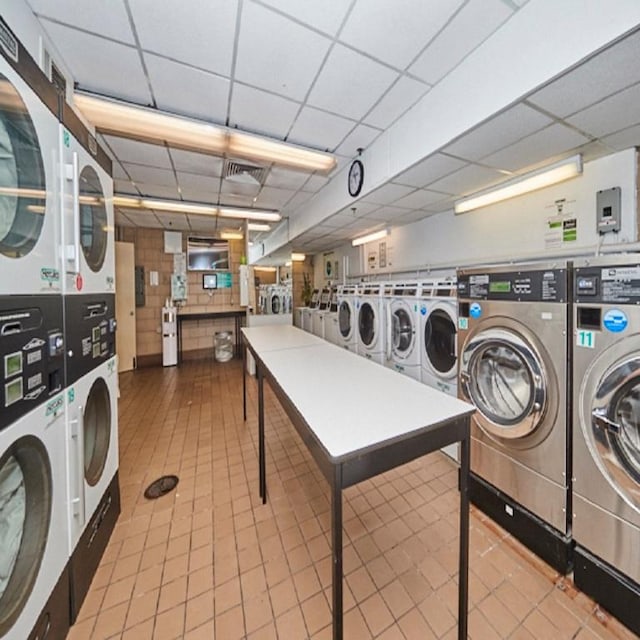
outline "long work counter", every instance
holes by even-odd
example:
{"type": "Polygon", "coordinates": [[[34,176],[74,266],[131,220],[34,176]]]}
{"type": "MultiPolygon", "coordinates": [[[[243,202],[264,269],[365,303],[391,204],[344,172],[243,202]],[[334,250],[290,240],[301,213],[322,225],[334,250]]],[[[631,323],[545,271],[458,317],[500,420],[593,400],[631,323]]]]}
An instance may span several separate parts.
{"type": "Polygon", "coordinates": [[[469,454],[469,423],[474,407],[356,355],[292,326],[269,326],[242,329],[244,344],[243,408],[246,421],[246,355],[248,349],[256,361],[258,388],[259,474],[260,496],[265,503],[267,494],[264,419],[264,383],[266,379],[331,487],[332,611],[334,640],[341,640],[343,635],[342,490],[346,488],[455,442],[461,442],[459,589],[458,637],[467,639],[469,506],[468,492],[469,454]]]}

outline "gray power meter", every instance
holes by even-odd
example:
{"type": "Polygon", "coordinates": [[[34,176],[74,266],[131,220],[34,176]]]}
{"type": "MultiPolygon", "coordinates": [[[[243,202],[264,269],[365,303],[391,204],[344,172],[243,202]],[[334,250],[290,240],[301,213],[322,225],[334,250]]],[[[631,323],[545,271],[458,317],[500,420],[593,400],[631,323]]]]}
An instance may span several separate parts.
{"type": "Polygon", "coordinates": [[[609,189],[597,191],[596,196],[597,220],[597,230],[599,234],[605,234],[611,232],[618,232],[621,228],[621,187],[615,187],[609,189]]]}

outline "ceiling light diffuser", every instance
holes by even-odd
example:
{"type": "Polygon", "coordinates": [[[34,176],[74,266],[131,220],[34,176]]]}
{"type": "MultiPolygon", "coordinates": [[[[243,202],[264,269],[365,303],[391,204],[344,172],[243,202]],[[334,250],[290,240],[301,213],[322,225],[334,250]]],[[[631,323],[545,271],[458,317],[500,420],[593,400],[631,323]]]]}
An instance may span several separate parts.
{"type": "Polygon", "coordinates": [[[582,157],[577,155],[506,182],[494,189],[476,194],[453,203],[456,215],[470,211],[553,185],[577,176],[582,173],[582,157]]]}
{"type": "Polygon", "coordinates": [[[252,222],[248,223],[248,230],[251,231],[269,231],[271,230],[271,226],[267,224],[263,223],[257,223],[252,222]]]}
{"type": "Polygon", "coordinates": [[[218,209],[218,213],[221,217],[242,219],[257,220],[272,222],[277,222],[283,218],[278,212],[272,211],[267,211],[256,209],[238,209],[222,207],[218,209]]]}
{"type": "Polygon", "coordinates": [[[228,240],[242,240],[244,237],[242,233],[241,232],[225,231],[224,231],[220,233],[220,235],[221,239],[228,240]]]}
{"type": "Polygon", "coordinates": [[[303,253],[298,253],[295,252],[291,253],[291,260],[294,261],[298,262],[302,262],[306,259],[306,255],[303,253]]]}
{"type": "Polygon", "coordinates": [[[389,232],[387,228],[379,231],[368,234],[364,236],[359,237],[352,240],[352,246],[358,246],[384,238],[388,235],[389,232]]]}
{"type": "Polygon", "coordinates": [[[272,163],[297,169],[329,173],[337,164],[333,155],[250,134],[203,122],[160,112],[156,110],[84,93],[74,93],[74,102],[87,119],[100,131],[104,133],[158,143],[166,142],[171,145],[201,152],[245,158],[272,163]]]}

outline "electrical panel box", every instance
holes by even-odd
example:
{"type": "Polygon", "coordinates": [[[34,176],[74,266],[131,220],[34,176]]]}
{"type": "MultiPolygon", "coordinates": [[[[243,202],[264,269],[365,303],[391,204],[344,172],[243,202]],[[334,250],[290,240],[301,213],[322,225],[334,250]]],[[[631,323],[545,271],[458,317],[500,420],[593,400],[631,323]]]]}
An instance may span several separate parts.
{"type": "Polygon", "coordinates": [[[143,266],[135,266],[134,271],[135,295],[135,307],[141,307],[145,306],[145,272],[143,266]]]}
{"type": "Polygon", "coordinates": [[[605,234],[611,232],[618,232],[621,228],[621,191],[620,187],[616,187],[608,189],[597,191],[596,196],[597,220],[597,230],[599,234],[605,234]]]}

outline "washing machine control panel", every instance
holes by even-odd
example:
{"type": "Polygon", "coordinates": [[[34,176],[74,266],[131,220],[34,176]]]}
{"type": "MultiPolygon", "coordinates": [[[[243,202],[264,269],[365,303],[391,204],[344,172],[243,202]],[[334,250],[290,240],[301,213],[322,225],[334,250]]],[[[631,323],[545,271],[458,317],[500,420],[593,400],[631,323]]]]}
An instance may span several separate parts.
{"type": "Polygon", "coordinates": [[[631,263],[626,265],[612,265],[580,267],[575,268],[575,294],[576,302],[582,302],[624,305],[640,305],[640,263],[636,264],[631,263]]]}
{"type": "Polygon", "coordinates": [[[498,300],[524,302],[566,302],[568,293],[568,270],[551,268],[530,271],[478,272],[458,272],[458,298],[464,298],[478,300],[498,300]]]}
{"type": "Polygon", "coordinates": [[[71,384],[95,368],[115,355],[115,340],[116,332],[115,309],[115,294],[110,294],[65,295],[64,308],[64,317],[66,340],[66,385],[71,384]]]}
{"type": "Polygon", "coordinates": [[[5,428],[64,388],[64,346],[62,297],[55,295],[40,296],[19,295],[15,296],[0,296],[0,429],[5,428]]]}

